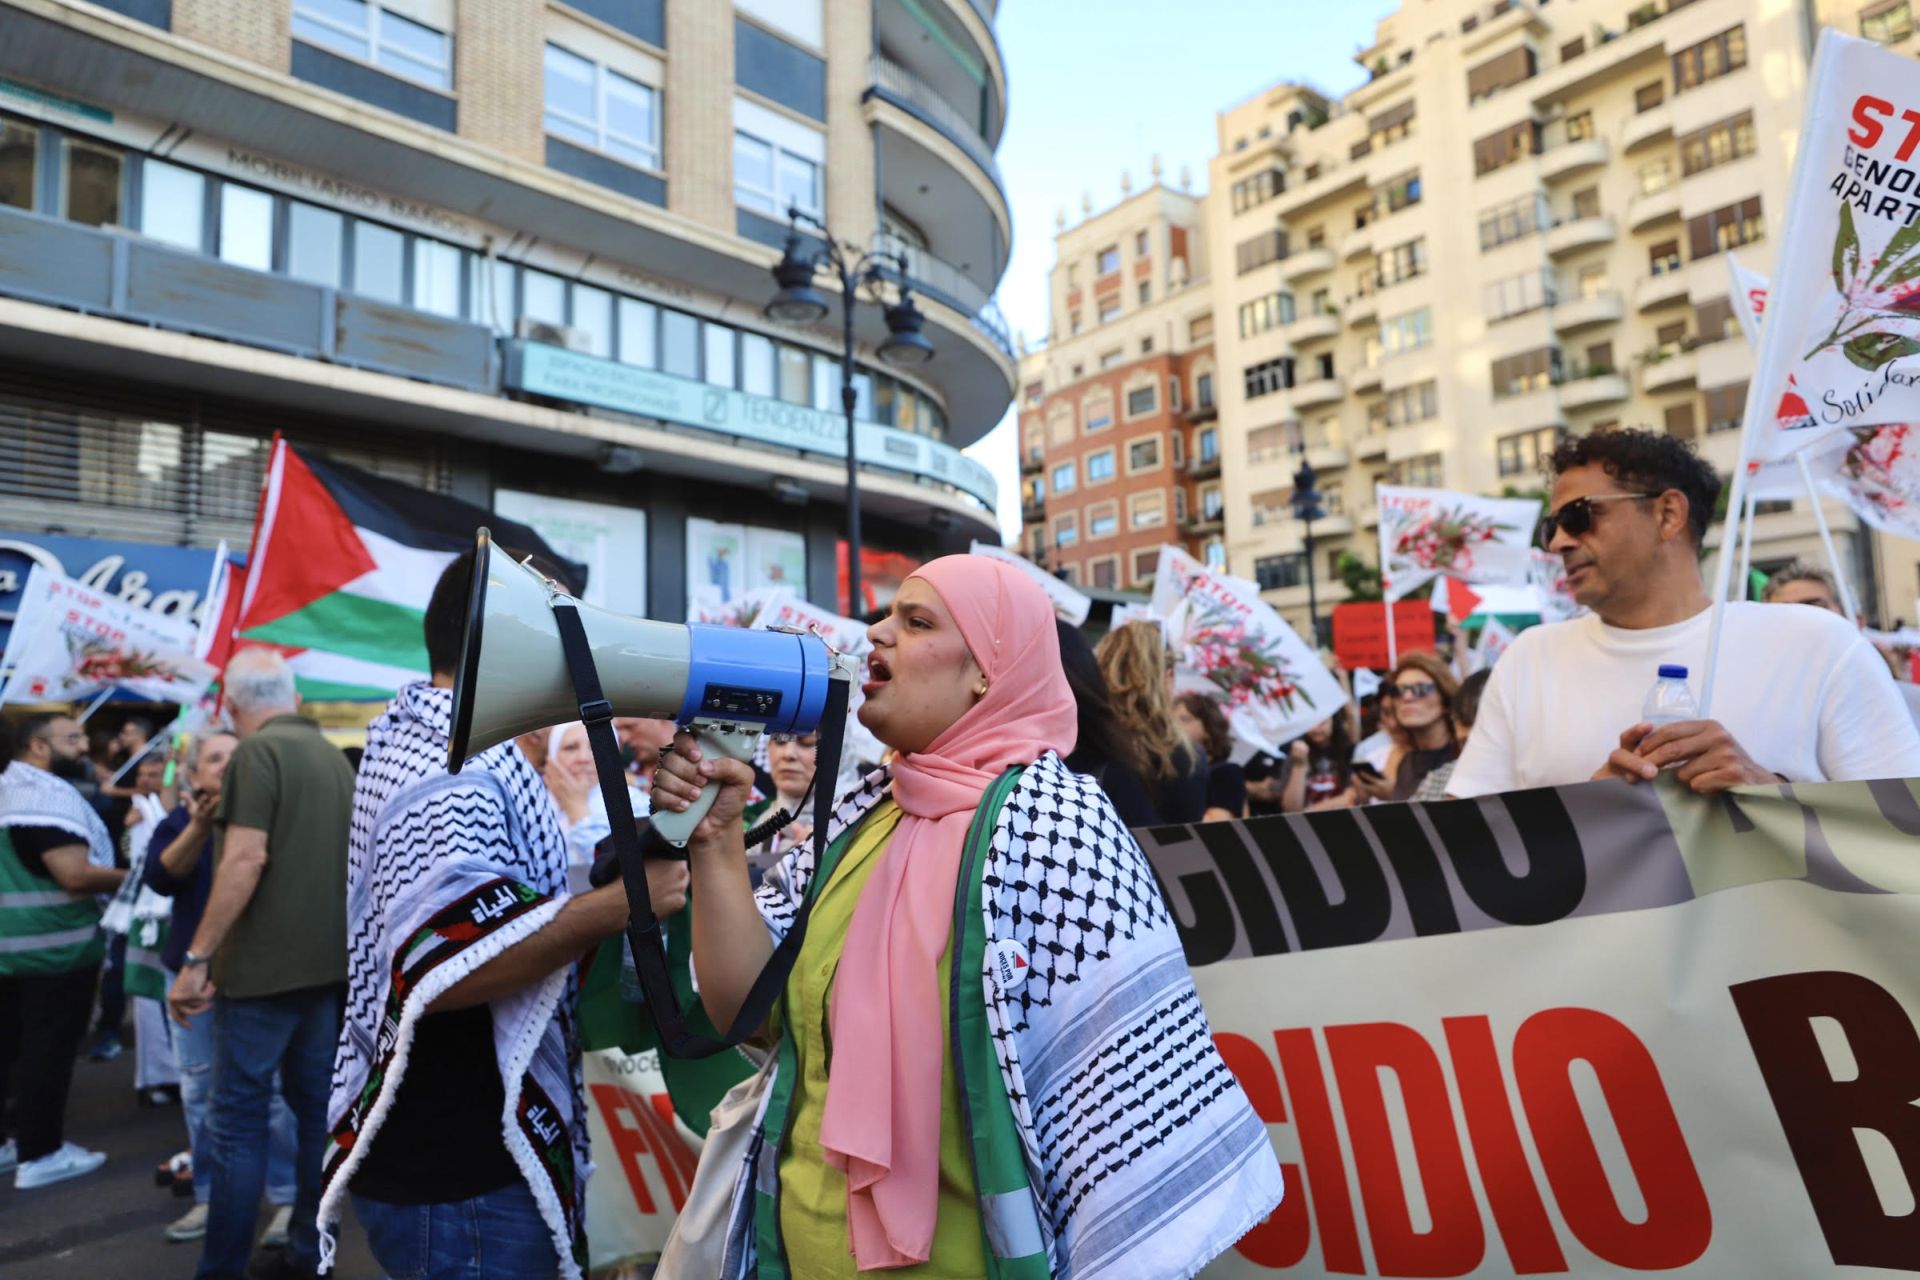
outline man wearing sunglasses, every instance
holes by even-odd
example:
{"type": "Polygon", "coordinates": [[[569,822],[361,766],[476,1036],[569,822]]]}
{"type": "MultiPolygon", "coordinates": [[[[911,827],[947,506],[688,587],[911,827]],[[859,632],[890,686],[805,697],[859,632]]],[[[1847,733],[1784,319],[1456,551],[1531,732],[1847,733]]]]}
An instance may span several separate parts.
{"type": "Polygon", "coordinates": [[[1469,796],[1603,778],[1646,782],[1666,770],[1701,795],[1750,784],[1920,776],[1920,739],[1884,664],[1849,622],[1822,609],[1785,610],[1744,602],[1728,604],[1713,709],[1716,718],[1653,726],[1640,720],[1642,703],[1662,664],[1685,665],[1697,695],[1706,662],[1710,599],[1702,578],[1700,550],[1721,481],[1687,442],[1646,430],[1611,430],[1569,439],[1548,460],[1552,489],[1541,531],[1543,546],[1562,557],[1574,598],[1592,612],[1569,622],[1526,630],[1494,668],[1472,736],[1449,781],[1449,795],[1469,796]]]}

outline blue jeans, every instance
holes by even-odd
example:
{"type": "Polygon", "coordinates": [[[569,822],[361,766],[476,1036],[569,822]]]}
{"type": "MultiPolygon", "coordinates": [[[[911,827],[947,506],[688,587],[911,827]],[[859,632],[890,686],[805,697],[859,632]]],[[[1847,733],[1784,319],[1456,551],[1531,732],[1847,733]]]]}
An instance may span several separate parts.
{"type": "Polygon", "coordinates": [[[256,998],[216,997],[214,1005],[214,1070],[208,1130],[216,1168],[198,1280],[240,1280],[248,1267],[259,1205],[267,1178],[270,1100],[274,1093],[276,1072],[294,1119],[296,1135],[295,1192],[287,1259],[311,1272],[319,1267],[317,1217],[321,1167],[327,1135],[326,1105],[342,1016],[342,988],[329,985],[256,998]]]}
{"type": "Polygon", "coordinates": [[[524,1181],[461,1202],[400,1206],[353,1195],[354,1208],[376,1260],[392,1280],[546,1280],[558,1274],[558,1257],[553,1237],[524,1181]]]}
{"type": "MultiPolygon", "coordinates": [[[[209,1009],[190,1018],[186,1027],[166,1019],[180,1076],[181,1103],[194,1165],[194,1190],[196,1203],[207,1205],[217,1169],[207,1122],[214,1067],[214,1013],[209,1009]]],[[[294,1156],[296,1138],[293,1116],[276,1086],[270,1098],[270,1139],[266,1175],[266,1199],[275,1207],[292,1204],[295,1197],[294,1156]]]]}

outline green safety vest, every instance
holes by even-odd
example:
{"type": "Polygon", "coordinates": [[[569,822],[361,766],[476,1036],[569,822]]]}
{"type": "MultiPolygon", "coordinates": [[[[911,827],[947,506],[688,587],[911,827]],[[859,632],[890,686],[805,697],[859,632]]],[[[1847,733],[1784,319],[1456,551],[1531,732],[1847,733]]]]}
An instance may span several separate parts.
{"type": "MultiPolygon", "coordinates": [[[[984,992],[977,978],[984,970],[986,939],[982,913],[982,878],[998,814],[1022,773],[1016,768],[1005,771],[987,791],[966,836],[956,890],[952,948],[949,1040],[974,1169],[989,1280],[1048,1280],[1051,1272],[1021,1139],[993,1047],[984,992]]],[[[791,1036],[783,1036],[763,1121],[758,1184],[754,1190],[758,1280],[790,1280],[779,1223],[778,1163],[790,1128],[793,1083],[799,1068],[791,1036]]],[[[809,897],[827,882],[857,830],[857,824],[840,833],[808,883],[809,897]]]]}
{"type": "Polygon", "coordinates": [[[105,942],[97,927],[101,913],[92,896],[71,894],[50,877],[31,875],[14,850],[10,830],[0,827],[0,976],[45,975],[70,972],[99,964],[105,953],[105,942]]]}

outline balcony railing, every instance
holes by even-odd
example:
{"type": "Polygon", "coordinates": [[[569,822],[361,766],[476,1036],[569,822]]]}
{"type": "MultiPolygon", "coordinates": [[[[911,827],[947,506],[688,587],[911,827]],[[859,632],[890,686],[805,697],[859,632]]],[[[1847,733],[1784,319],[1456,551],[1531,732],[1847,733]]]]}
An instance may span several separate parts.
{"type": "MultiPolygon", "coordinates": [[[[875,239],[876,252],[905,258],[908,283],[914,288],[968,316],[975,328],[988,337],[1007,355],[1014,355],[1010,329],[995,300],[967,274],[929,251],[889,233],[881,232],[875,239]]],[[[896,273],[883,266],[883,273],[890,278],[896,273]]]]}
{"type": "Polygon", "coordinates": [[[871,61],[872,92],[915,115],[947,137],[967,153],[988,175],[1004,199],[1005,188],[991,147],[981,133],[977,122],[969,120],[963,112],[909,70],[877,51],[871,61]]]}

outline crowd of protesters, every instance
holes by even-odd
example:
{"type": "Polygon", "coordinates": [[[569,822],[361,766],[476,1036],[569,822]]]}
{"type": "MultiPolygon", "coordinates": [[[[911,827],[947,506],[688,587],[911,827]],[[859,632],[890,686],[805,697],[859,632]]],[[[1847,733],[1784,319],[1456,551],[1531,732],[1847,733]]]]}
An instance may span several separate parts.
{"type": "MultiPolygon", "coordinates": [[[[1524,631],[1496,664],[1466,675],[1434,652],[1401,653],[1378,687],[1268,753],[1245,750],[1213,697],[1176,690],[1177,657],[1157,624],[1124,624],[1091,645],[1016,568],[981,557],[948,557],[916,572],[874,624],[861,719],[887,754],[841,801],[834,831],[813,828],[822,744],[818,733],[770,735],[753,763],[707,756],[669,720],[615,719],[619,763],[597,761],[586,724],[561,724],[491,747],[454,775],[446,765],[472,555],[448,566],[424,611],[431,678],[402,688],[350,758],[303,715],[288,663],[270,649],[242,649],[223,672],[227,728],[156,744],[154,722],[132,715],[96,746],[73,715],[31,714],[8,722],[0,787],[0,1165],[23,1192],[94,1172],[107,1158],[64,1139],[75,1060],[119,1055],[131,1000],[141,1103],[181,1106],[186,1150],[156,1172],[194,1200],[165,1239],[201,1243],[199,1277],[315,1275],[349,1204],[381,1265],[395,1276],[574,1275],[583,1252],[587,1124],[578,1063],[582,1047],[659,1048],[623,935],[629,919],[606,794],[626,789],[674,989],[696,1031],[718,1035],[745,1006],[780,1054],[759,1166],[741,1168],[736,1223],[794,1274],[977,1275],[1019,1264],[1019,1239],[1073,1250],[1094,1218],[1144,1275],[1191,1270],[1272,1208],[1282,1189],[1266,1134],[1194,1016],[1184,1045],[1143,1056],[1134,975],[1173,964],[1157,1006],[1197,1009],[1175,932],[1129,829],[1431,800],[1604,779],[1643,784],[1664,771],[1702,795],[1748,784],[1920,776],[1920,734],[1887,666],[1841,611],[1832,578],[1799,565],[1774,575],[1761,603],[1728,605],[1712,717],[1650,724],[1640,706],[1657,670],[1706,667],[1709,611],[1699,560],[1719,481],[1688,445],[1661,434],[1613,430],[1566,442],[1553,455],[1544,544],[1562,557],[1582,617],[1524,631]],[[981,949],[956,898],[1003,937],[1074,923],[1079,942],[994,953],[1054,993],[1044,1008],[953,981],[954,966],[981,949]],[[1036,1064],[1070,1024],[1088,1063],[1128,1063],[1126,1095],[1083,1089],[1005,1102],[994,1065],[1036,1064]],[[777,1006],[752,1005],[755,979],[796,920],[808,920],[777,1006]],[[650,834],[651,816],[683,810],[706,785],[719,793],[682,854],[650,834]],[[989,1185],[1030,1187],[1051,1220],[984,1223],[989,1185]],[[1090,1147],[1085,1163],[1023,1167],[1038,1131],[1090,1147]],[[1224,1172],[1208,1197],[1170,1197],[1200,1166],[1224,1172]],[[954,1063],[988,1067],[963,1099],[954,1063]]],[[[662,1058],[675,1110],[696,1133],[761,1059],[733,1052],[698,1063],[662,1058]]]]}

